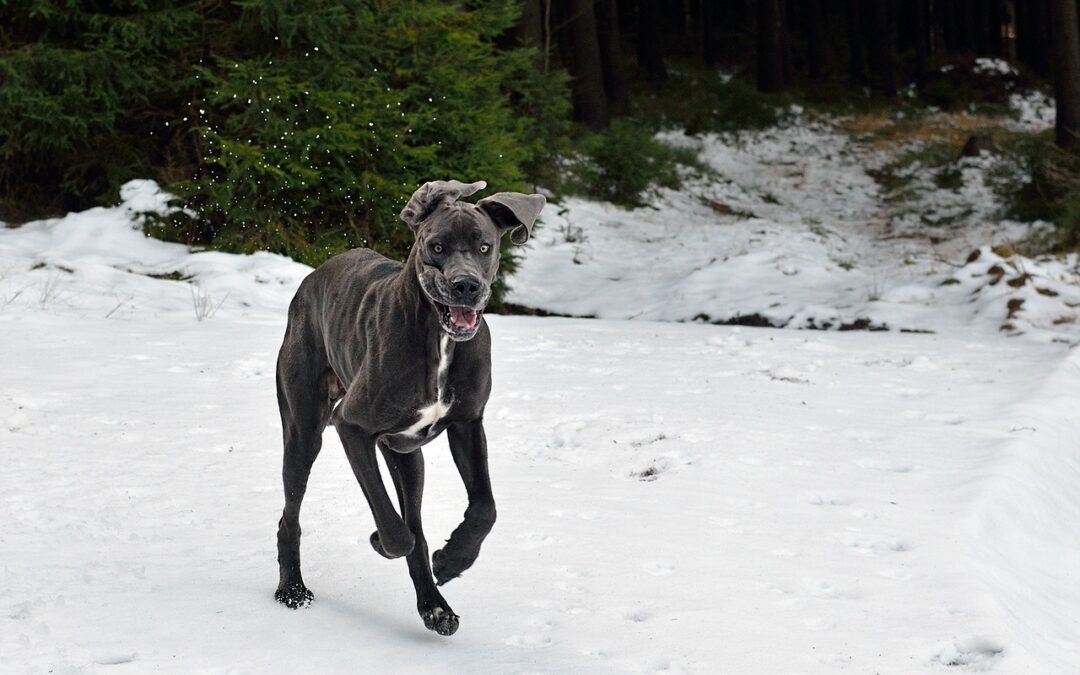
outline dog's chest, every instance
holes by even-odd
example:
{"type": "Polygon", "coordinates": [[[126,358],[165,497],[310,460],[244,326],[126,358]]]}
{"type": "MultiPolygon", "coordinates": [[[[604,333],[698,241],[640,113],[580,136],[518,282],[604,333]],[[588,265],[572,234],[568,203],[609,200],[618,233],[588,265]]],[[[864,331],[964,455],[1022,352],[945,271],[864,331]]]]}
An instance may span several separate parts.
{"type": "Polygon", "coordinates": [[[407,436],[416,437],[430,431],[449,411],[454,401],[447,399],[447,381],[452,357],[451,342],[448,336],[444,334],[440,337],[438,360],[436,372],[435,400],[430,403],[419,408],[416,413],[417,418],[409,427],[400,433],[407,436]]]}

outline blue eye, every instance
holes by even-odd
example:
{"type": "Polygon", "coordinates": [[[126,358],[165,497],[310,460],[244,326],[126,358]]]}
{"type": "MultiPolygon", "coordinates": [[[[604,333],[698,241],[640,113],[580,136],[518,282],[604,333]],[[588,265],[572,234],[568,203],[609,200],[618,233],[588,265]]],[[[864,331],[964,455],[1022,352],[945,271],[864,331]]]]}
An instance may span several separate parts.
{"type": "Polygon", "coordinates": [[[484,254],[488,253],[491,247],[487,244],[482,244],[480,247],[480,253],[484,254]]]}
{"type": "Polygon", "coordinates": [[[435,243],[432,247],[433,252],[437,254],[441,254],[443,251],[443,247],[440,243],[435,243]]]}

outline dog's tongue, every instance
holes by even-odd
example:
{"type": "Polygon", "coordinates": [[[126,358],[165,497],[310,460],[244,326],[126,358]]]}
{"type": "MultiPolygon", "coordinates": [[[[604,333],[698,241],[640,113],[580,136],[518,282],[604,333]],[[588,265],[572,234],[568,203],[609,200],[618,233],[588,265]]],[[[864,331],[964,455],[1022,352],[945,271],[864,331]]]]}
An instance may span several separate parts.
{"type": "Polygon", "coordinates": [[[456,328],[463,329],[470,329],[474,328],[477,322],[478,315],[476,311],[465,307],[452,306],[450,309],[451,321],[452,325],[456,328]]]}

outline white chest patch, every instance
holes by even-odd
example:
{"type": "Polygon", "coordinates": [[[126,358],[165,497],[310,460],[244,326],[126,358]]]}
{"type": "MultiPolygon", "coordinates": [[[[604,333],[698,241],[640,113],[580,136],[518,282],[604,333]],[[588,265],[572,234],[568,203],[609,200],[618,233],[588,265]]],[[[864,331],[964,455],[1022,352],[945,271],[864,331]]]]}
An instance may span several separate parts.
{"type": "Polygon", "coordinates": [[[414,436],[418,435],[420,431],[433,425],[445,416],[451,406],[451,402],[444,402],[444,390],[450,363],[450,359],[448,351],[450,344],[449,336],[444,334],[441,338],[438,370],[437,368],[436,401],[418,410],[418,420],[402,433],[407,435],[414,436]]]}

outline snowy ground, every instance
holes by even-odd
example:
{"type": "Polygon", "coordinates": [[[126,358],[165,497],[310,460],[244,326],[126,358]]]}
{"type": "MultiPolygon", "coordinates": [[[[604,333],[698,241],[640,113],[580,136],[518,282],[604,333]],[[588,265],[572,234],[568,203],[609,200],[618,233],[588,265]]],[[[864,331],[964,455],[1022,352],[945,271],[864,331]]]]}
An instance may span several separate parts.
{"type": "Polygon", "coordinates": [[[716,175],[689,178],[681,190],[660,190],[651,206],[632,210],[572,197],[550,207],[511,284],[511,302],[564,315],[679,321],[728,322],[749,317],[790,328],[884,328],[908,331],[1026,334],[1046,341],[1080,342],[1080,260],[1075,256],[1034,260],[1013,253],[1011,244],[1047,227],[1047,223],[1019,223],[1001,219],[1002,203],[991,187],[993,171],[1002,160],[987,154],[957,162],[955,188],[943,189],[935,184],[936,169],[916,163],[904,169],[911,180],[902,194],[886,193],[870,175],[915,145],[887,149],[860,142],[833,122],[798,116],[784,125],[760,131],[688,137],[679,132],[661,133],[660,141],[695,149],[716,175]]]}
{"type": "MultiPolygon", "coordinates": [[[[332,429],[312,477],[303,513],[305,578],[318,598],[312,608],[294,613],[276,605],[274,535],[280,508],[280,438],[272,375],[288,300],[307,268],[275,256],[198,253],[145,238],[128,222],[133,212],[161,205],[151,184],[128,187],[125,205],[0,231],[0,449],[0,500],[0,673],[401,672],[499,673],[938,672],[1070,673],[1080,669],[1080,465],[1074,452],[1080,428],[1080,356],[1059,342],[1071,335],[1025,323],[1024,336],[1009,338],[970,304],[882,302],[891,326],[946,313],[931,333],[783,331],[707,324],[492,316],[495,388],[486,417],[500,518],[476,566],[444,589],[463,626],[449,640],[427,632],[418,619],[404,562],[380,559],[365,542],[373,524],[332,429]]],[[[661,318],[692,290],[715,284],[730,302],[737,287],[718,273],[647,293],[637,278],[661,267],[631,258],[623,277],[591,285],[553,265],[547,278],[535,271],[563,254],[542,240],[573,219],[553,215],[515,282],[518,294],[542,293],[557,280],[582,284],[575,295],[642,305],[642,317],[661,318]]],[[[740,269],[791,308],[841,304],[808,292],[825,278],[825,258],[795,258],[795,244],[769,259],[755,231],[779,232],[783,203],[745,226],[715,224],[746,251],[740,269]]],[[[442,440],[427,449],[426,529],[432,542],[448,535],[464,511],[464,492],[442,440]]],[[[684,237],[672,220],[657,219],[656,231],[686,246],[682,261],[717,243],[687,205],[684,237]]],[[[580,248],[598,269],[616,235],[598,219],[580,248]]],[[[874,210],[853,179],[849,189],[836,182],[830,209],[874,210]]],[[[958,272],[959,285],[1000,290],[958,272]]],[[[715,306],[691,308],[721,318],[719,294],[715,306]]],[[[1052,280],[1060,295],[1072,292],[1065,278],[1052,280]]],[[[571,214],[605,207],[570,203],[571,214]]],[[[777,184],[778,202],[798,187],[777,184]]]]}

